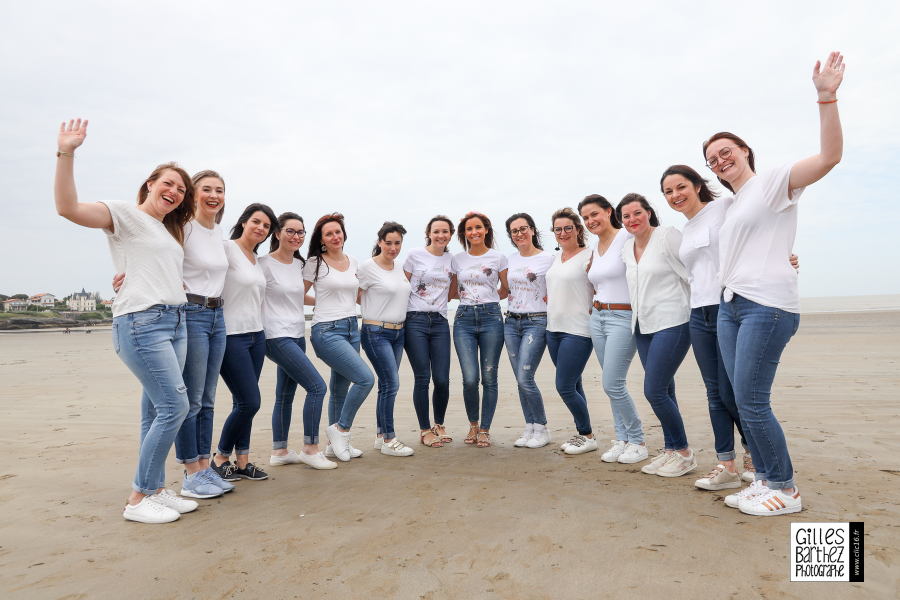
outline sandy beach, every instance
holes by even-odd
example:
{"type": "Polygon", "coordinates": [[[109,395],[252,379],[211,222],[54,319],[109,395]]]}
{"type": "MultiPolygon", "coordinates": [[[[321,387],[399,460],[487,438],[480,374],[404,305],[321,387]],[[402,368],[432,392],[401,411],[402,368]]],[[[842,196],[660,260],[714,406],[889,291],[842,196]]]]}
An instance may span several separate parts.
{"type": "MultiPolygon", "coordinates": [[[[546,354],[538,376],[555,442],[539,450],[513,448],[523,420],[506,354],[501,359],[499,405],[490,450],[463,445],[466,426],[458,364],[453,360],[448,428],[456,438],[450,446],[435,450],[418,445],[408,362],[404,361],[396,414],[398,436],[417,450],[412,458],[391,458],[373,452],[375,393],[361,410],[352,438],[366,456],[331,471],[315,471],[303,466],[268,467],[275,368],[267,361],[261,381],[264,405],[255,419],[251,459],[270,471],[268,482],[240,481],[234,494],[208,501],[172,525],[150,526],[123,521],[121,513],[135,466],[138,432],[139,385],[113,352],[109,331],[67,335],[45,332],[0,335],[0,442],[7,456],[0,468],[0,591],[2,598],[515,598],[519,599],[632,597],[657,598],[896,598],[900,593],[900,460],[896,420],[900,407],[900,311],[805,315],[783,359],[774,390],[775,409],[785,427],[805,508],[800,514],[766,519],[749,517],[723,505],[722,493],[698,491],[692,483],[716,463],[704,391],[692,353],[677,375],[678,398],[700,467],[695,474],[672,480],[640,474],[639,465],[603,464],[596,453],[567,458],[557,447],[574,432],[571,417],[553,388],[553,368],[546,354]],[[865,583],[791,583],[788,576],[790,522],[865,521],[865,583]]],[[[591,358],[585,380],[595,431],[603,443],[612,436],[609,404],[602,392],[597,361],[591,358]]],[[[661,429],[641,393],[642,370],[636,357],[628,379],[653,449],[662,445],[661,429]]],[[[214,437],[232,403],[226,387],[220,382],[214,437]]],[[[299,410],[295,410],[290,446],[299,450],[302,434],[299,410]]],[[[169,488],[180,490],[180,472],[172,454],[168,470],[169,488]]]]}

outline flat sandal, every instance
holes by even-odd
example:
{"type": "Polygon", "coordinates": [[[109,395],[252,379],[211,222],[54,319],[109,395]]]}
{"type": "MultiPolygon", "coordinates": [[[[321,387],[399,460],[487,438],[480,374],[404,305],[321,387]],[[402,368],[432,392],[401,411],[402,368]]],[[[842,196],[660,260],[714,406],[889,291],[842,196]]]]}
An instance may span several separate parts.
{"type": "Polygon", "coordinates": [[[467,435],[464,439],[464,443],[472,445],[476,443],[476,439],[478,434],[478,424],[474,425],[470,425],[470,427],[467,435]]]}
{"type": "Polygon", "coordinates": [[[441,438],[441,441],[446,444],[452,442],[453,438],[447,434],[445,427],[441,424],[436,424],[432,427],[432,431],[441,438]]]}
{"type": "Polygon", "coordinates": [[[443,443],[439,436],[438,437],[432,429],[420,431],[420,442],[424,445],[428,447],[435,448],[439,448],[443,446],[443,443]],[[425,442],[425,437],[429,434],[435,435],[435,439],[429,443],[425,442]]]}
{"type": "Polygon", "coordinates": [[[476,443],[477,447],[482,448],[486,448],[491,446],[490,435],[489,431],[478,431],[476,438],[476,443]]]}

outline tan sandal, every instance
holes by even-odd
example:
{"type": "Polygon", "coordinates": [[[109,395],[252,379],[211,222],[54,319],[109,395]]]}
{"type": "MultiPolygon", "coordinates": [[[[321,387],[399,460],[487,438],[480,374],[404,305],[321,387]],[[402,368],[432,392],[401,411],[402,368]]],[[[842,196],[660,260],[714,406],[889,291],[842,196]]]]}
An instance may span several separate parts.
{"type": "Polygon", "coordinates": [[[476,443],[476,439],[478,434],[478,429],[479,429],[477,424],[470,424],[469,431],[464,439],[464,443],[472,445],[476,443]]]}
{"type": "Polygon", "coordinates": [[[440,437],[441,441],[446,444],[452,442],[453,438],[447,434],[446,430],[443,424],[435,424],[432,429],[435,434],[440,437]]]}
{"type": "Polygon", "coordinates": [[[422,445],[433,448],[439,448],[443,446],[443,443],[439,436],[435,433],[433,429],[429,429],[420,432],[420,441],[422,445]],[[432,441],[426,443],[426,436],[432,435],[432,441]]]}
{"type": "Polygon", "coordinates": [[[486,448],[491,446],[490,435],[488,431],[478,431],[476,438],[476,443],[477,447],[482,448],[486,448]]]}

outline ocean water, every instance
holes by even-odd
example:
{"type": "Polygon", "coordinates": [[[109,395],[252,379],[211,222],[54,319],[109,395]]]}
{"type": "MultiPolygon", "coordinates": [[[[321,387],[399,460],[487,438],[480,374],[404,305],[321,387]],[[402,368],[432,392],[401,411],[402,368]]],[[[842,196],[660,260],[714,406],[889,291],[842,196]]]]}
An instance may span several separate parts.
{"type": "Polygon", "coordinates": [[[867,295],[865,296],[846,296],[801,298],[801,313],[807,314],[820,313],[855,312],[900,310],[900,295],[867,295]]]}

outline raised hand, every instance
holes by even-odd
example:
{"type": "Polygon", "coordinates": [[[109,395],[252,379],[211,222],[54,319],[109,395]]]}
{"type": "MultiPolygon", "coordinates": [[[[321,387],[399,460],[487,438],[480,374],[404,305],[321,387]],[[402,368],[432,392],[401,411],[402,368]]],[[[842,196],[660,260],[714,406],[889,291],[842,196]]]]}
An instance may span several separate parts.
{"type": "Polygon", "coordinates": [[[812,79],[818,93],[820,101],[827,101],[836,99],[836,92],[842,81],[845,67],[843,61],[843,57],[839,52],[833,51],[826,60],[824,65],[817,61],[814,68],[812,79]]]}
{"type": "Polygon", "coordinates": [[[72,152],[83,143],[87,133],[88,119],[84,120],[80,119],[71,119],[68,123],[64,122],[61,124],[58,139],[58,150],[65,152],[72,152]]]}

